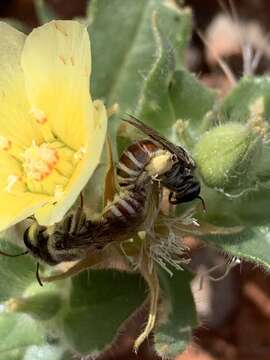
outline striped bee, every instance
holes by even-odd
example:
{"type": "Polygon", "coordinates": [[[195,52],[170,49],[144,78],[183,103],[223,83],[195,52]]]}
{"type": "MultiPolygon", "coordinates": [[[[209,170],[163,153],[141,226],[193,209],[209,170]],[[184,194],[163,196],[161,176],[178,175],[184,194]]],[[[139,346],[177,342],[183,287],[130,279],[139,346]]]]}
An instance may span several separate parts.
{"type": "Polygon", "coordinates": [[[24,232],[24,242],[30,253],[40,260],[50,265],[55,265],[65,261],[71,261],[81,259],[85,257],[90,253],[94,251],[101,250],[108,244],[114,241],[120,241],[128,239],[143,222],[146,216],[146,210],[148,201],[150,184],[142,184],[139,186],[135,186],[132,191],[122,191],[116,195],[115,199],[105,207],[102,213],[87,219],[82,206],[73,214],[67,215],[64,220],[50,227],[40,226],[35,222],[24,232]]]}
{"type": "Polygon", "coordinates": [[[131,115],[128,119],[122,119],[137,128],[147,135],[150,139],[139,141],[131,145],[125,150],[120,159],[118,166],[118,178],[120,186],[129,188],[140,182],[141,178],[149,177],[154,181],[159,181],[161,185],[169,190],[169,201],[172,205],[191,201],[198,197],[203,202],[203,206],[205,207],[203,199],[199,196],[200,192],[200,183],[193,175],[195,168],[195,163],[186,150],[179,146],[173,144],[163,137],[156,131],[143,123],[131,115]]]}
{"type": "MultiPolygon", "coordinates": [[[[145,224],[145,220],[149,214],[149,203],[154,202],[157,209],[159,204],[162,186],[170,190],[169,201],[174,204],[190,201],[199,197],[200,185],[193,175],[195,167],[194,161],[184,149],[171,143],[155,131],[133,117],[123,120],[144,132],[150,139],[138,141],[127,148],[120,158],[117,169],[117,177],[119,185],[119,191],[112,202],[105,207],[101,214],[91,218],[87,218],[82,205],[78,207],[74,214],[67,215],[62,221],[51,227],[40,226],[35,222],[24,232],[24,242],[29,252],[41,261],[51,265],[55,265],[65,261],[79,260],[85,258],[91,253],[102,250],[106,245],[114,241],[120,241],[128,239],[145,224]],[[152,195],[158,193],[158,198],[152,195]]],[[[37,277],[40,281],[37,271],[37,277]]]]}

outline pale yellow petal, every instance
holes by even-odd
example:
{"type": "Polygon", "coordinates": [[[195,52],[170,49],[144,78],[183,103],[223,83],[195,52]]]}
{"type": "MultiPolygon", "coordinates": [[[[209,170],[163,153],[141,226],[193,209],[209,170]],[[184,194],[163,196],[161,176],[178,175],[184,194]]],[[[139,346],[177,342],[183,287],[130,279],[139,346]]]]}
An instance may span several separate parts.
{"type": "Polygon", "coordinates": [[[22,66],[24,71],[27,91],[29,99],[33,108],[42,113],[48,121],[55,135],[63,142],[77,151],[81,146],[85,146],[89,132],[89,121],[92,121],[93,113],[92,104],[89,92],[89,81],[91,62],[90,43],[88,33],[85,26],[75,21],[53,21],[33,30],[26,40],[22,55],[22,66]]]}
{"type": "Polygon", "coordinates": [[[4,191],[0,191],[0,232],[15,224],[23,220],[34,213],[36,209],[40,207],[50,200],[49,197],[43,195],[37,194],[27,193],[23,193],[19,195],[13,195],[4,191]]]}
{"type": "Polygon", "coordinates": [[[48,205],[36,210],[35,215],[39,223],[43,225],[50,225],[61,220],[65,214],[73,204],[88,181],[99,162],[105,139],[107,126],[107,116],[105,107],[101,101],[94,101],[94,120],[91,124],[90,141],[86,149],[82,159],[79,163],[67,186],[63,195],[63,199],[54,205],[48,205]]]}
{"type": "Polygon", "coordinates": [[[34,137],[37,142],[40,138],[40,134],[35,124],[31,119],[29,112],[29,104],[26,95],[23,72],[20,63],[21,54],[25,39],[25,35],[3,22],[0,22],[0,135],[5,137],[21,147],[30,145],[34,137]]]}

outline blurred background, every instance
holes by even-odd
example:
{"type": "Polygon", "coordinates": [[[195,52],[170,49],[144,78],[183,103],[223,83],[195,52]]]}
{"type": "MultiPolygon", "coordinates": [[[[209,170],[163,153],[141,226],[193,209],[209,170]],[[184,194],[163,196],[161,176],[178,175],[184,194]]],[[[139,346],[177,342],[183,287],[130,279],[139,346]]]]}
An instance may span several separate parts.
{"type": "MultiPolygon", "coordinates": [[[[178,360],[270,360],[270,276],[261,269],[252,264],[243,262],[236,264],[224,279],[214,282],[204,275],[201,287],[202,274],[219,264],[217,270],[210,275],[217,278],[226,271],[224,257],[213,250],[206,248],[194,238],[186,240],[192,252],[192,261],[191,266],[198,274],[194,279],[192,286],[193,293],[201,326],[194,330],[193,341],[183,355],[179,355],[178,360]]],[[[269,62],[270,52],[269,32],[270,2],[266,0],[236,0],[232,1],[204,0],[186,0],[186,5],[192,7],[194,19],[194,30],[186,56],[186,65],[202,82],[210,87],[217,89],[221,97],[225,95],[231,85],[229,79],[222,69],[222,60],[226,62],[230,75],[237,79],[241,77],[244,71],[259,74],[268,73],[270,68],[269,62]],[[243,58],[247,60],[255,53],[254,69],[245,69],[246,63],[243,58]]],[[[39,24],[37,12],[38,8],[38,1],[34,4],[32,0],[0,0],[0,17],[27,32],[39,24]]],[[[129,347],[144,318],[144,314],[140,313],[135,321],[128,325],[126,334],[120,337],[116,346],[101,357],[98,360],[158,359],[151,350],[151,339],[145,343],[138,356],[133,355],[129,347]]],[[[64,19],[70,19],[76,17],[83,17],[86,13],[87,0],[47,0],[46,2],[58,17],[64,19]]]]}

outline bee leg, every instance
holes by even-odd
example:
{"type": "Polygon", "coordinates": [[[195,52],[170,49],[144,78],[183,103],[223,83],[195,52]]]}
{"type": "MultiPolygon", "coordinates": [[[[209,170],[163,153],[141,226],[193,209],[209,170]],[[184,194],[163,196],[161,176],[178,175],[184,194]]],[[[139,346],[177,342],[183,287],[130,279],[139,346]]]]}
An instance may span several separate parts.
{"type": "Polygon", "coordinates": [[[206,205],[204,200],[201,196],[197,196],[197,198],[201,200],[202,205],[204,213],[205,211],[206,213],[206,205]]]}
{"type": "Polygon", "coordinates": [[[41,280],[45,282],[51,282],[64,279],[71,277],[72,277],[89,268],[90,268],[95,265],[100,263],[103,259],[103,257],[100,253],[96,253],[92,256],[90,256],[83,259],[78,262],[73,266],[67,270],[58,274],[46,277],[42,277],[41,280]]]}

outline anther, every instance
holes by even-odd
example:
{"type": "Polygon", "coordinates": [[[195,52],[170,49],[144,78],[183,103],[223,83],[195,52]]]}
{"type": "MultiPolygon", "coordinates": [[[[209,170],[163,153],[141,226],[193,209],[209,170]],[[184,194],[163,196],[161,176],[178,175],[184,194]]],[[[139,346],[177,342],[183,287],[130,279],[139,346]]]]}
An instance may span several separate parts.
{"type": "Polygon", "coordinates": [[[12,145],[11,141],[4,137],[5,136],[0,136],[0,148],[1,150],[5,150],[6,151],[10,149],[12,145]]]}
{"type": "Polygon", "coordinates": [[[19,180],[19,176],[15,175],[9,175],[7,179],[7,185],[5,189],[6,191],[10,193],[11,192],[13,187],[18,180],[19,180]]]}
{"type": "Polygon", "coordinates": [[[41,110],[37,108],[32,108],[29,112],[30,114],[34,116],[35,120],[40,124],[43,124],[47,122],[47,118],[44,112],[41,110]]]}

